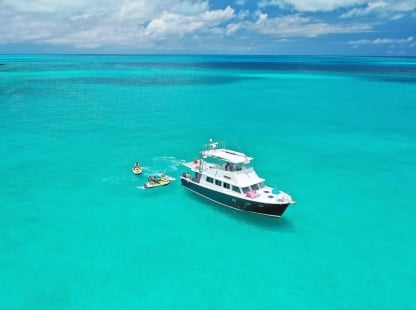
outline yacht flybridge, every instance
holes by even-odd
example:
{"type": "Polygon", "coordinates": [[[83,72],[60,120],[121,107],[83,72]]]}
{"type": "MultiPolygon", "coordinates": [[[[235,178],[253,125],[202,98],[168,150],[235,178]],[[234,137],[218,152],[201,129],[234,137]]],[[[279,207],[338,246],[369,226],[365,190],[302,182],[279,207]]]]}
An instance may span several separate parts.
{"type": "Polygon", "coordinates": [[[289,205],[295,203],[289,194],[265,185],[265,180],[257,175],[254,169],[249,163],[254,159],[240,152],[226,149],[224,144],[220,145],[220,143],[211,141],[204,146],[200,153],[200,158],[184,164],[190,171],[183,173],[181,177],[181,184],[187,189],[199,195],[224,206],[244,211],[275,217],[280,217],[289,205]]]}

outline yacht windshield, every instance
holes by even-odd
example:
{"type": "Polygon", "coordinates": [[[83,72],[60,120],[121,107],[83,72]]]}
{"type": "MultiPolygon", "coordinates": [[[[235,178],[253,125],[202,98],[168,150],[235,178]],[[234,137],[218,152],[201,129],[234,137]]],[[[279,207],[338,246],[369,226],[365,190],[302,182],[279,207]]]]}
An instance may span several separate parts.
{"type": "Polygon", "coordinates": [[[251,189],[254,190],[259,190],[260,188],[258,184],[253,184],[252,186],[251,184],[251,189]]]}
{"type": "Polygon", "coordinates": [[[264,182],[259,182],[261,183],[254,184],[250,186],[251,190],[257,190],[261,189],[265,187],[264,182]]]}
{"type": "Polygon", "coordinates": [[[245,194],[249,192],[250,191],[250,187],[243,187],[242,190],[244,194],[245,192],[245,194]]]}

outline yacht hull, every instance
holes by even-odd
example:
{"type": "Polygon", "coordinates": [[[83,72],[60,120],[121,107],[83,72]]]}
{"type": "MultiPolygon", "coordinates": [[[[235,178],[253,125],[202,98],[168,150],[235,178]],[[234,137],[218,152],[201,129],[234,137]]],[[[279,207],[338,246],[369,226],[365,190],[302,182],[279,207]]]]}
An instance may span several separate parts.
{"type": "Polygon", "coordinates": [[[285,211],[289,204],[290,203],[260,203],[255,201],[251,199],[246,199],[239,197],[232,196],[224,193],[207,188],[189,179],[190,178],[181,177],[181,184],[187,189],[205,198],[224,206],[235,209],[243,211],[255,213],[268,216],[276,217],[280,217],[285,211]]]}

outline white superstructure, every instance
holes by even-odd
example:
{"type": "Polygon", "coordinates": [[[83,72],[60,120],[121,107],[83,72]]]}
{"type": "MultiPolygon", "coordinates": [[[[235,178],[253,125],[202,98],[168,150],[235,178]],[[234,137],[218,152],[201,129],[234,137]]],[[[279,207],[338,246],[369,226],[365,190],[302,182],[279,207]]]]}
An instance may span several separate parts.
{"type": "Polygon", "coordinates": [[[264,210],[273,208],[273,206],[282,206],[286,207],[294,202],[288,194],[281,191],[265,185],[265,179],[259,177],[254,169],[249,163],[254,159],[242,153],[227,149],[222,144],[220,147],[218,142],[213,142],[210,139],[210,143],[204,146],[198,159],[184,164],[190,171],[186,172],[182,177],[182,184],[192,191],[200,195],[224,205],[238,209],[275,216],[275,214],[269,214],[264,210]]]}

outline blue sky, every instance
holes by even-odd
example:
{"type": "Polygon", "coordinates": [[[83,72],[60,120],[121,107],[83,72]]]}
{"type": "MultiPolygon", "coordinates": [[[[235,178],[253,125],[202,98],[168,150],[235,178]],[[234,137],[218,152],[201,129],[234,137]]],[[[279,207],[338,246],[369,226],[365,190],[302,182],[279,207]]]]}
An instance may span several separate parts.
{"type": "Polygon", "coordinates": [[[416,0],[262,0],[258,1],[240,0],[231,1],[209,0],[66,0],[0,0],[0,53],[205,53],[228,54],[280,54],[377,55],[416,56],[416,0]]]}

